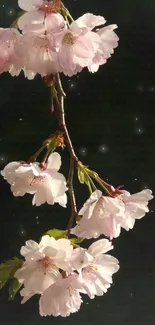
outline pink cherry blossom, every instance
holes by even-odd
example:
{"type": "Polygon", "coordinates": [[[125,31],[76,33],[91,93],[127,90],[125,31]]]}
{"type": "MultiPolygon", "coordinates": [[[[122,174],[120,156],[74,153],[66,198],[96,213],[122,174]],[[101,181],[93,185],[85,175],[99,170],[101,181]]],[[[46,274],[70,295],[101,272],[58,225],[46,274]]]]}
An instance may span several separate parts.
{"type": "Polygon", "coordinates": [[[13,68],[15,63],[16,63],[18,58],[14,50],[15,48],[16,43],[19,41],[20,37],[20,33],[14,28],[5,28],[7,29],[0,28],[0,73],[2,73],[6,71],[8,71],[13,68]]]}
{"type": "Polygon", "coordinates": [[[61,156],[55,152],[50,155],[48,159],[46,169],[42,170],[38,163],[32,163],[28,164],[24,163],[14,162],[8,164],[1,173],[2,175],[8,182],[11,186],[11,190],[15,196],[22,196],[28,193],[34,195],[32,203],[38,206],[46,202],[52,205],[55,203],[59,203],[61,206],[65,207],[67,202],[66,190],[67,190],[65,177],[60,173],[58,171],[61,165],[61,156]]]}
{"type": "Polygon", "coordinates": [[[53,45],[52,36],[51,36],[43,31],[42,32],[36,33],[35,32],[27,33],[23,35],[18,43],[15,48],[16,53],[19,59],[18,61],[18,65],[16,67],[17,69],[23,67],[27,70],[33,71],[34,74],[39,73],[41,76],[45,76],[49,74],[53,74],[54,75],[59,71],[59,67],[57,58],[57,54],[54,50],[53,45]]]}
{"type": "Polygon", "coordinates": [[[94,237],[92,238],[96,238],[103,234],[111,239],[119,236],[121,227],[120,228],[120,223],[124,217],[124,213],[125,209],[124,204],[119,198],[114,198],[102,196],[102,191],[96,190],[90,197],[86,202],[83,207],[78,214],[83,217],[71,231],[71,233],[76,235],[80,237],[84,237],[88,239],[94,237]]]}
{"type": "Polygon", "coordinates": [[[18,280],[18,281],[24,285],[24,288],[20,294],[24,297],[22,303],[26,302],[31,296],[38,293],[39,294],[43,293],[47,288],[57,280],[60,276],[59,268],[66,271],[71,271],[71,267],[69,265],[69,260],[73,250],[73,248],[68,239],[60,239],[56,240],[53,238],[46,235],[42,237],[42,238],[39,244],[31,240],[27,241],[25,246],[21,247],[21,255],[25,256],[25,261],[21,269],[16,271],[15,276],[18,280]]]}
{"type": "Polygon", "coordinates": [[[131,195],[129,192],[122,190],[121,191],[122,193],[121,198],[125,205],[125,217],[121,222],[121,227],[128,231],[128,230],[133,228],[136,219],[140,219],[145,216],[146,213],[149,212],[148,205],[149,200],[153,199],[152,192],[151,190],[147,189],[146,190],[142,190],[142,191],[131,195]]]}
{"type": "Polygon", "coordinates": [[[42,29],[45,24],[45,28],[46,27],[50,24],[50,25],[54,25],[56,21],[60,24],[59,25],[60,28],[64,27],[65,23],[63,16],[56,12],[57,10],[53,10],[55,9],[53,4],[52,1],[40,0],[18,0],[18,3],[19,7],[27,12],[22,15],[18,20],[18,28],[24,32],[22,33],[29,32],[36,30],[36,31],[42,29]]]}
{"type": "Polygon", "coordinates": [[[112,275],[119,270],[118,259],[106,254],[104,254],[113,248],[110,241],[106,239],[102,239],[93,243],[87,250],[79,247],[79,248],[74,249],[71,259],[72,263],[71,264],[72,268],[78,270],[81,276],[81,280],[84,284],[84,289],[80,292],[87,293],[93,299],[97,294],[99,296],[106,292],[112,283],[112,275]]]}
{"type": "Polygon", "coordinates": [[[111,239],[119,236],[122,228],[128,230],[133,228],[136,219],[140,219],[149,211],[148,206],[148,201],[153,198],[151,190],[144,190],[138,193],[132,195],[126,191],[120,190],[118,196],[113,198],[103,196],[101,191],[96,190],[90,197],[86,202],[83,207],[78,214],[82,217],[75,227],[71,229],[71,233],[79,237],[90,238],[96,238],[103,234],[111,239]]]}
{"type": "Polygon", "coordinates": [[[113,53],[113,48],[117,46],[118,42],[118,37],[112,30],[118,26],[112,25],[101,29],[101,32],[94,30],[94,28],[104,24],[106,20],[101,16],[96,16],[92,14],[88,13],[71,23],[67,30],[64,29],[61,33],[55,33],[54,38],[53,36],[55,47],[58,53],[58,58],[60,69],[65,75],[71,76],[81,71],[84,67],[88,67],[91,72],[97,71],[98,67],[102,64],[106,62],[107,58],[113,53]]]}
{"type": "Polygon", "coordinates": [[[70,26],[68,30],[64,30],[60,33],[55,34],[53,38],[54,38],[54,44],[56,49],[58,53],[58,58],[60,69],[65,75],[71,76],[80,72],[83,68],[88,66],[92,61],[99,47],[100,42],[100,38],[98,35],[87,28],[80,28],[75,20],[70,26]]]}
{"type": "Polygon", "coordinates": [[[63,238],[57,240],[54,238],[47,235],[46,235],[44,236],[43,236],[39,244],[32,240],[27,241],[25,246],[22,246],[21,250],[20,252],[22,256],[24,256],[26,261],[29,261],[34,260],[40,258],[40,254],[44,257],[42,258],[48,257],[51,259],[56,266],[66,271],[71,271],[71,269],[68,262],[73,250],[73,246],[71,244],[69,239],[63,238]]]}
{"type": "Polygon", "coordinates": [[[49,315],[66,317],[73,313],[77,312],[80,308],[82,301],[80,294],[80,290],[82,287],[81,281],[80,281],[78,276],[74,272],[66,277],[65,278],[61,277],[46,290],[42,295],[40,299],[39,306],[40,304],[40,314],[41,316],[45,316],[49,315]]]}
{"type": "MultiPolygon", "coordinates": [[[[45,76],[49,74],[55,75],[59,71],[59,67],[57,55],[55,48],[53,44],[53,37],[54,33],[58,33],[66,29],[65,19],[58,13],[54,13],[52,14],[48,14],[46,20],[46,24],[36,24],[38,23],[30,24],[28,23],[27,27],[24,28],[25,34],[21,36],[21,38],[15,47],[15,51],[18,58],[18,64],[16,65],[16,69],[15,74],[17,74],[19,69],[23,69],[24,73],[27,77],[32,79],[33,74],[39,73],[41,76],[45,76]]],[[[26,14],[20,18],[25,17],[26,14]]]]}

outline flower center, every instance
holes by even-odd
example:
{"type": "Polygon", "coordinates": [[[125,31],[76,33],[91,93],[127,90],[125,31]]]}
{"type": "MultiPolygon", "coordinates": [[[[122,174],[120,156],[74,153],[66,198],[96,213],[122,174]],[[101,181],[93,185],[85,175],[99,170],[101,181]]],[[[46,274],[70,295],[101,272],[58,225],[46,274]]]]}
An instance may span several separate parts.
{"type": "Polygon", "coordinates": [[[43,4],[41,6],[40,5],[38,9],[44,12],[46,14],[44,15],[51,13],[56,13],[61,9],[62,5],[60,0],[52,0],[54,1],[43,0],[43,4]]]}
{"type": "Polygon", "coordinates": [[[28,178],[28,182],[30,186],[34,186],[40,184],[42,184],[46,182],[46,177],[44,176],[36,176],[30,175],[28,178]]]}
{"type": "Polygon", "coordinates": [[[73,45],[75,42],[73,35],[69,32],[65,34],[62,41],[62,44],[73,45]]]}
{"type": "Polygon", "coordinates": [[[83,269],[84,274],[85,273],[91,273],[96,274],[96,271],[98,271],[98,268],[97,267],[93,265],[90,265],[86,267],[83,269]]]}
{"type": "Polygon", "coordinates": [[[35,38],[34,43],[34,44],[37,48],[40,47],[38,48],[43,49],[47,51],[48,51],[49,47],[49,41],[46,36],[46,35],[43,37],[39,37],[35,38]]]}
{"type": "Polygon", "coordinates": [[[51,272],[56,276],[57,276],[59,272],[58,273],[58,269],[54,264],[54,260],[52,260],[52,258],[48,256],[45,256],[44,258],[39,261],[40,265],[40,267],[43,269],[45,276],[47,272],[48,272],[52,273],[51,272]]]}
{"type": "Polygon", "coordinates": [[[40,262],[42,266],[46,269],[49,269],[51,267],[52,261],[50,257],[49,256],[45,256],[41,261],[42,262],[40,262]]]}

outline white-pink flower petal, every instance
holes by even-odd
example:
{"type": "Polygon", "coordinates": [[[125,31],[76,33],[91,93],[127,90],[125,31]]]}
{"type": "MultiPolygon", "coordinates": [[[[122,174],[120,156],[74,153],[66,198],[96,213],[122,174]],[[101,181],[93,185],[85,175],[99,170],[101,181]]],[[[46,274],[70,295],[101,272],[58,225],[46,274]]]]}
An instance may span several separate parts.
{"type": "Polygon", "coordinates": [[[88,266],[93,261],[93,257],[84,249],[80,247],[79,247],[75,249],[74,249],[71,257],[70,264],[71,262],[71,267],[75,270],[79,271],[83,268],[88,266]]]}
{"type": "Polygon", "coordinates": [[[44,3],[43,2],[42,0],[18,0],[18,6],[25,11],[29,11],[33,10],[44,3]]]}
{"type": "Polygon", "coordinates": [[[85,14],[76,20],[76,22],[80,28],[85,27],[89,29],[90,30],[91,30],[100,25],[104,25],[106,22],[105,18],[101,16],[92,14],[91,13],[87,13],[85,14]]]}
{"type": "Polygon", "coordinates": [[[73,313],[77,312],[80,308],[82,301],[79,291],[79,290],[76,288],[80,286],[80,281],[78,281],[77,276],[73,274],[74,275],[71,275],[66,278],[62,278],[57,281],[46,290],[41,297],[40,300],[39,304],[40,308],[40,314],[41,316],[45,316],[49,315],[66,317],[73,313]]]}
{"type": "Polygon", "coordinates": [[[56,33],[60,32],[64,29],[67,29],[66,23],[62,15],[58,13],[50,13],[46,16],[45,21],[45,27],[48,33],[56,33]]]}
{"type": "Polygon", "coordinates": [[[97,241],[96,241],[92,244],[89,246],[88,250],[89,254],[93,255],[96,258],[103,254],[104,254],[110,250],[113,249],[113,246],[111,242],[107,239],[102,239],[97,241]]]}
{"type": "Polygon", "coordinates": [[[55,153],[52,153],[49,157],[47,161],[47,168],[49,172],[49,170],[54,171],[52,170],[57,171],[60,169],[62,161],[61,163],[61,157],[57,152],[53,152],[55,153]]]}
{"type": "Polygon", "coordinates": [[[33,26],[34,25],[43,24],[44,20],[44,13],[38,10],[32,10],[34,11],[27,12],[22,15],[18,20],[18,26],[20,30],[23,30],[27,32],[30,31],[31,33],[33,26]]]}

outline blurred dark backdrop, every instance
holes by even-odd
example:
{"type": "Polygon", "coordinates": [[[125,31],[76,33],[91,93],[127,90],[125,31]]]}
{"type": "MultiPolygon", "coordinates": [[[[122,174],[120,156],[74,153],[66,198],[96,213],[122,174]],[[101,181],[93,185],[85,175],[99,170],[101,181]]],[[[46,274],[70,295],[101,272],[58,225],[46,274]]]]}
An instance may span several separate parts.
{"type": "MultiPolygon", "coordinates": [[[[119,46],[112,57],[96,74],[90,74],[86,71],[72,78],[63,77],[63,85],[67,94],[66,107],[66,117],[69,130],[77,153],[79,158],[115,186],[122,184],[132,193],[148,188],[155,190],[155,156],[154,151],[155,133],[155,0],[116,0],[84,0],[65,0],[64,2],[75,18],[86,12],[103,15],[109,24],[114,23],[118,24],[117,34],[120,38],[119,46]]],[[[7,288],[0,291],[0,324],[5,325],[64,324],[87,325],[101,324],[112,325],[155,325],[155,219],[154,215],[155,203],[151,201],[150,212],[142,221],[137,221],[133,230],[129,232],[122,231],[120,238],[114,240],[115,250],[111,253],[119,259],[121,267],[119,272],[114,276],[114,284],[105,296],[93,300],[85,299],[80,311],[65,319],[52,317],[42,318],[38,315],[38,300],[36,296],[24,305],[20,305],[20,295],[12,302],[8,302],[7,288]]],[[[56,130],[56,121],[54,115],[49,111],[50,99],[49,92],[41,78],[37,77],[32,81],[26,80],[22,75],[15,79],[6,73],[0,76],[0,170],[10,161],[17,160],[27,160],[40,146],[42,142],[50,134],[56,130]]],[[[11,193],[9,187],[1,176],[0,181],[0,248],[0,261],[19,255],[19,250],[26,240],[32,238],[36,240],[48,229],[54,227],[65,228],[70,211],[57,206],[52,207],[45,205],[38,208],[32,206],[31,201],[32,197],[14,198],[11,193]]],[[[17,0],[0,0],[0,25],[7,28],[15,18],[18,11],[17,0]]],[[[79,208],[87,197],[87,190],[75,181],[75,189],[79,208]]],[[[68,155],[66,150],[62,153],[63,161],[62,172],[67,172],[68,164],[68,155]]]]}

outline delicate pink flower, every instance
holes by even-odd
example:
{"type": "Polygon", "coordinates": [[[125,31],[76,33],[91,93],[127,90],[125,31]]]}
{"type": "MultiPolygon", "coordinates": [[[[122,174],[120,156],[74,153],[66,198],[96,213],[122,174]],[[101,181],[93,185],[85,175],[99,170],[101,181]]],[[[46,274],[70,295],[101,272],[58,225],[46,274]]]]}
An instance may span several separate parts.
{"type": "Polygon", "coordinates": [[[65,177],[60,173],[58,171],[61,165],[61,156],[55,152],[50,155],[48,159],[46,168],[43,170],[39,167],[39,163],[35,163],[25,164],[17,162],[13,162],[8,164],[1,173],[3,177],[7,180],[10,185],[11,183],[11,190],[15,196],[22,196],[28,193],[34,195],[33,200],[33,204],[38,206],[46,202],[50,204],[58,203],[64,207],[66,206],[67,201],[66,190],[67,190],[65,177]]]}
{"type": "Polygon", "coordinates": [[[96,190],[90,197],[86,202],[83,207],[78,214],[82,216],[81,220],[77,224],[71,231],[71,233],[76,235],[80,237],[91,238],[95,238],[99,237],[99,235],[103,234],[111,239],[117,237],[120,233],[120,223],[124,217],[124,213],[125,209],[124,204],[119,198],[114,198],[102,196],[102,191],[96,190]]]}
{"type": "MultiPolygon", "coordinates": [[[[54,33],[58,33],[67,28],[63,17],[58,13],[48,14],[46,18],[45,24],[38,23],[33,20],[31,25],[28,21],[26,26],[27,15],[31,16],[28,18],[32,18],[31,15],[32,12],[29,12],[20,17],[20,23],[22,19],[25,34],[21,37],[20,41],[16,44],[15,51],[18,58],[18,63],[16,66],[16,71],[24,67],[24,73],[27,77],[32,78],[32,72],[34,75],[38,73],[42,76],[51,75],[55,75],[59,70],[59,66],[56,52],[53,43],[53,37],[54,33]]],[[[33,14],[38,12],[38,13],[43,15],[42,18],[44,18],[44,12],[40,11],[33,11],[33,14]]]]}
{"type": "Polygon", "coordinates": [[[21,250],[20,252],[22,256],[24,256],[26,261],[29,261],[34,260],[39,258],[40,260],[40,253],[43,258],[48,257],[51,259],[56,266],[66,271],[71,271],[71,269],[68,262],[73,250],[73,246],[71,245],[70,240],[63,238],[57,240],[54,238],[47,235],[43,236],[39,244],[32,240],[27,241],[25,246],[22,246],[21,250]]]}
{"type": "Polygon", "coordinates": [[[73,313],[77,312],[80,308],[82,301],[80,294],[80,290],[82,287],[82,285],[77,274],[74,273],[65,278],[61,277],[46,290],[42,295],[40,299],[39,306],[40,304],[40,314],[41,316],[45,316],[49,315],[66,317],[73,313]]]}
{"type": "Polygon", "coordinates": [[[75,20],[70,26],[69,30],[64,30],[60,33],[54,34],[53,38],[55,47],[58,53],[58,59],[60,68],[60,72],[62,72],[66,75],[71,76],[80,72],[83,68],[88,66],[92,61],[95,55],[95,54],[99,47],[100,41],[100,37],[95,33],[88,30],[84,30],[77,25],[75,20]]]}
{"type": "Polygon", "coordinates": [[[39,244],[31,240],[27,241],[25,246],[21,247],[21,255],[25,256],[25,261],[21,269],[16,271],[15,276],[18,280],[18,281],[24,285],[24,290],[22,290],[21,294],[25,299],[21,302],[26,302],[31,296],[37,293],[40,294],[44,292],[47,288],[57,280],[60,276],[59,268],[66,271],[71,271],[71,267],[69,265],[69,260],[73,250],[73,248],[68,239],[60,239],[56,240],[53,238],[46,235],[42,237],[42,238],[39,244]]]}
{"type": "Polygon", "coordinates": [[[125,217],[121,222],[121,227],[128,231],[128,230],[133,228],[136,219],[140,219],[145,216],[146,213],[149,212],[148,205],[148,201],[152,199],[153,198],[152,193],[152,191],[148,189],[144,190],[141,190],[143,191],[131,195],[129,192],[122,190],[121,189],[122,195],[120,196],[125,205],[125,217]]]}
{"type": "Polygon", "coordinates": [[[14,50],[15,49],[15,45],[20,38],[20,33],[14,28],[5,28],[7,29],[0,28],[0,73],[2,73],[6,71],[8,71],[14,67],[14,64],[17,62],[17,58],[18,59],[14,50]]]}
{"type": "Polygon", "coordinates": [[[61,33],[55,33],[54,38],[53,36],[55,47],[58,53],[58,59],[60,67],[60,71],[66,75],[71,76],[81,71],[84,67],[88,67],[91,72],[96,71],[101,64],[105,63],[107,59],[113,52],[113,48],[117,46],[118,42],[118,38],[113,31],[116,25],[107,26],[99,32],[99,30],[94,30],[94,28],[104,24],[106,20],[101,16],[96,16],[92,14],[88,13],[71,23],[71,24],[67,30],[64,29],[61,33]]]}
{"type": "Polygon", "coordinates": [[[55,12],[54,7],[52,1],[40,0],[18,0],[18,3],[19,7],[27,12],[22,15],[18,20],[18,28],[24,32],[22,33],[34,31],[38,31],[43,28],[44,24],[47,29],[50,25],[50,27],[54,27],[55,23],[57,26],[58,24],[60,29],[64,27],[65,23],[63,16],[58,13],[56,13],[57,9],[55,12]]]}
{"type": "Polygon", "coordinates": [[[84,285],[84,289],[80,292],[87,293],[93,299],[97,294],[99,296],[106,292],[112,283],[112,275],[119,270],[118,259],[104,253],[114,248],[113,247],[110,241],[106,239],[102,239],[93,243],[87,250],[79,247],[79,248],[74,249],[73,253],[71,257],[71,264],[72,268],[77,270],[80,274],[80,278],[84,285]]]}
{"type": "Polygon", "coordinates": [[[33,32],[24,34],[16,45],[15,49],[16,53],[19,58],[17,68],[19,68],[23,67],[27,70],[33,71],[33,73],[38,73],[42,76],[44,76],[50,74],[55,74],[59,71],[59,67],[57,59],[57,54],[54,50],[53,45],[52,35],[46,34],[43,32],[45,31],[37,33],[33,32]]]}
{"type": "Polygon", "coordinates": [[[40,256],[38,256],[38,260],[24,262],[24,263],[22,268],[16,271],[15,276],[22,285],[24,285],[24,291],[22,291],[22,295],[24,299],[22,303],[26,302],[31,296],[36,294],[40,294],[46,290],[50,285],[56,281],[56,280],[60,275],[58,268],[53,264],[49,257],[44,258],[40,256]]]}
{"type": "Polygon", "coordinates": [[[148,190],[143,190],[142,192],[131,195],[128,191],[119,190],[118,196],[114,198],[102,196],[101,191],[96,190],[90,197],[86,202],[83,207],[78,214],[82,216],[82,217],[75,227],[71,229],[71,233],[79,237],[90,238],[96,238],[103,234],[111,239],[119,236],[121,229],[121,227],[127,230],[132,229],[134,225],[136,219],[140,219],[149,211],[147,206],[149,200],[153,199],[152,191],[148,190]]]}

